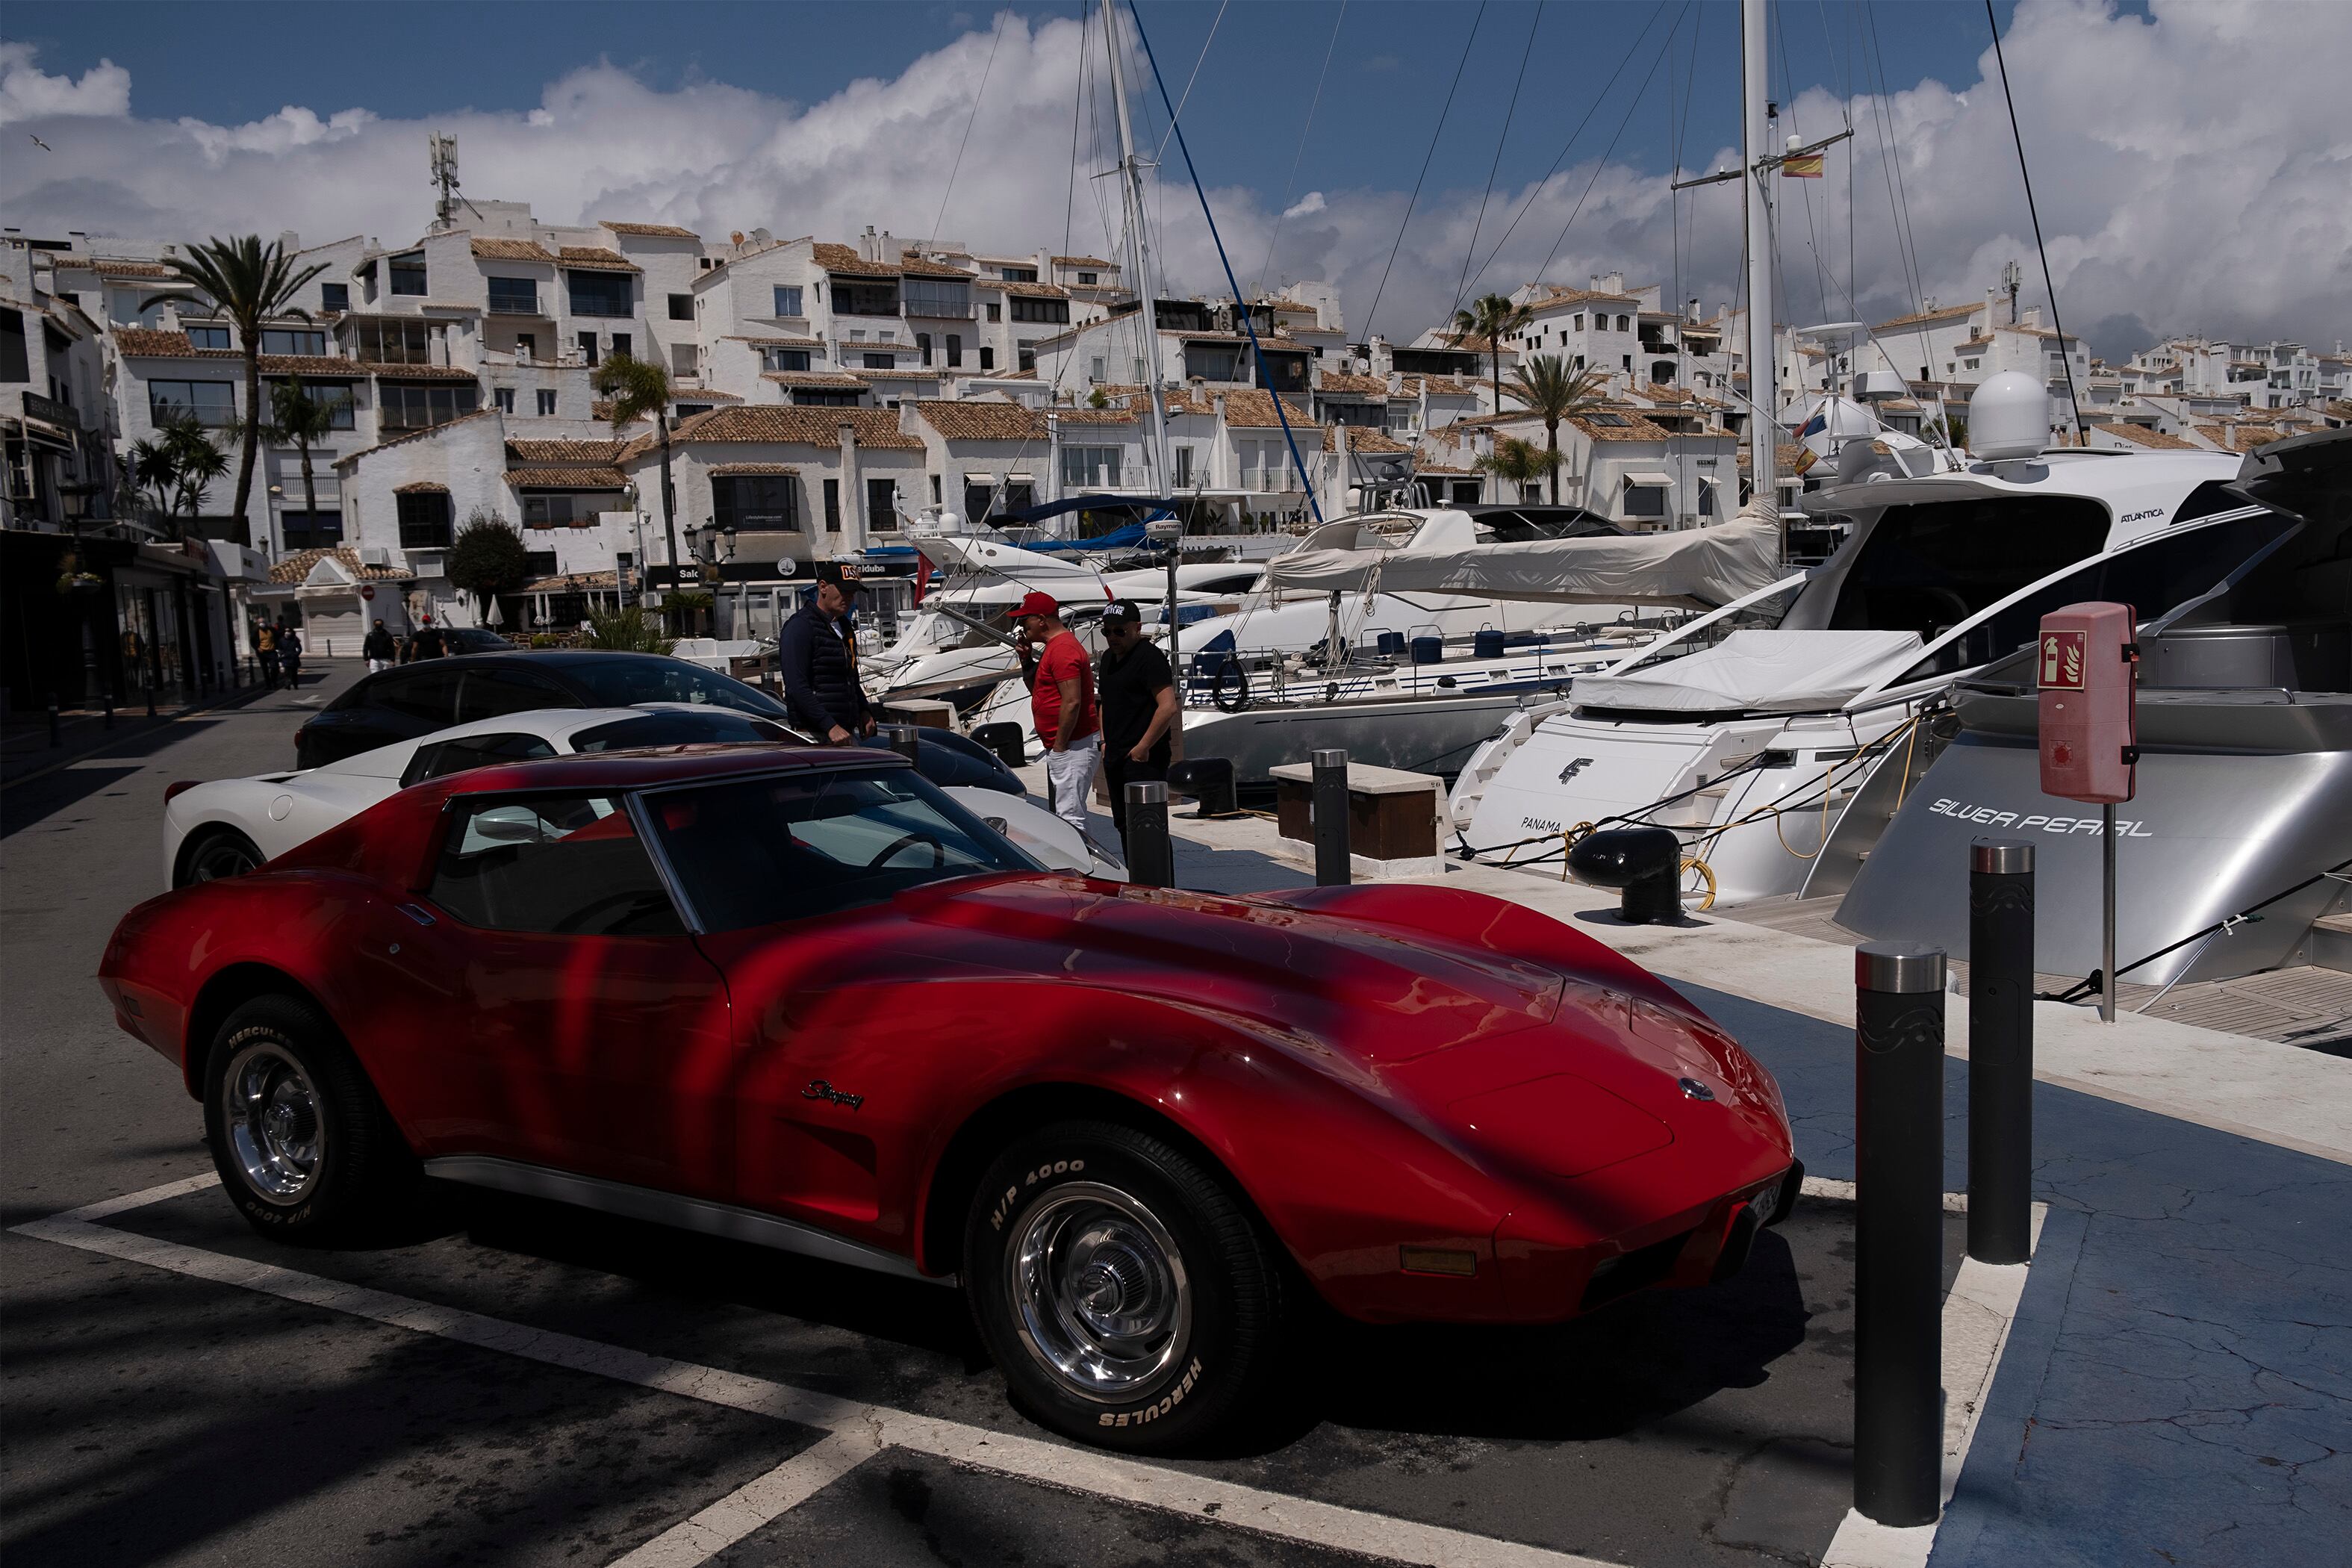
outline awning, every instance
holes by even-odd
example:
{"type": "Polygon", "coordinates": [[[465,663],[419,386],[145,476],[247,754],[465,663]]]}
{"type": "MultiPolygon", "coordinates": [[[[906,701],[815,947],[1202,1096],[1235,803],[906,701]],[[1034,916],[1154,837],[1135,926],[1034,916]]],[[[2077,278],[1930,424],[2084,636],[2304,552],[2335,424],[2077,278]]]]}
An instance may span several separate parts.
{"type": "Polygon", "coordinates": [[[995,476],[983,472],[967,472],[964,476],[964,483],[969,487],[992,487],[997,481],[995,476]]]}
{"type": "Polygon", "coordinates": [[[1625,483],[1639,487],[1672,488],[1674,481],[1672,478],[1664,473],[1653,470],[1627,472],[1623,477],[1625,483]]]}
{"type": "Polygon", "coordinates": [[[1015,472],[1007,474],[1005,478],[1008,483],[1028,484],[1034,485],[1035,481],[1034,476],[1027,473],[1015,472]]]}

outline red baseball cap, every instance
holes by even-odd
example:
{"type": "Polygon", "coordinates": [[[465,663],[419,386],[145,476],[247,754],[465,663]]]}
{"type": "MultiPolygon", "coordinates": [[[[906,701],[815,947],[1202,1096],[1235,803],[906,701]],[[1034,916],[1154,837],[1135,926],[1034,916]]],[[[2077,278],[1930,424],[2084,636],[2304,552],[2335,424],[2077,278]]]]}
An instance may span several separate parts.
{"type": "Polygon", "coordinates": [[[1034,616],[1050,618],[1059,618],[1059,603],[1053,595],[1038,591],[1033,591],[1026,595],[1014,611],[1013,618],[1016,621],[1034,616]]]}

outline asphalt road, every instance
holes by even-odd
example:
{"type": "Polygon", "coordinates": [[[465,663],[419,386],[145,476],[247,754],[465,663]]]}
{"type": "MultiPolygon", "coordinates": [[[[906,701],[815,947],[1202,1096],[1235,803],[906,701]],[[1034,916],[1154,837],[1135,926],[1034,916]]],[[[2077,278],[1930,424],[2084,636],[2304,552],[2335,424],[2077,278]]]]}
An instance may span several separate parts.
{"type": "MultiPolygon", "coordinates": [[[[1816,1561],[1848,1499],[1851,1225],[1836,1205],[1811,1205],[1765,1238],[1741,1278],[1709,1290],[1638,1297],[1578,1323],[1537,1332],[1332,1330],[1283,1410],[1241,1452],[1159,1468],[1124,1501],[1011,1409],[951,1293],[523,1201],[439,1191],[407,1234],[368,1251],[292,1251],[253,1237],[214,1189],[153,1200],[58,1240],[0,1230],[0,1552],[10,1563],[607,1563],[644,1548],[640,1563],[1306,1565],[1361,1560],[1320,1542],[1379,1550],[1393,1520],[1643,1567],[1816,1561]],[[768,1473],[806,1479],[798,1507],[773,1503],[715,1536],[677,1527],[768,1473]],[[1264,1492],[1346,1510],[1272,1535],[1234,1524],[1264,1492]],[[864,1426],[881,1446],[833,1466],[845,1429],[864,1426]],[[1219,1485],[1231,1501],[1172,1507],[1165,1497],[1219,1485]]],[[[159,888],[158,823],[165,784],[289,765],[293,730],[354,668],[325,665],[306,692],[192,719],[8,791],[0,805],[0,1226],[205,1174],[198,1111],[166,1063],[115,1028],[90,974],[115,919],[159,888]]]]}

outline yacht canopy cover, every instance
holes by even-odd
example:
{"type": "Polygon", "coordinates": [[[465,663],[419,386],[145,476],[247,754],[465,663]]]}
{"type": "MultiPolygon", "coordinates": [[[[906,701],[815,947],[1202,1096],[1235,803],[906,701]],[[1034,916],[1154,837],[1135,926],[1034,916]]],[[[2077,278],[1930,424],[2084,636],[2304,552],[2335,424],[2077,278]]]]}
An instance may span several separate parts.
{"type": "Polygon", "coordinates": [[[1302,548],[1275,558],[1267,566],[1275,586],[1285,589],[1326,592],[1443,593],[1500,599],[1714,608],[1771,584],[1782,577],[1780,524],[1772,512],[1751,508],[1717,525],[1664,532],[1476,544],[1445,550],[1412,552],[1302,548]]]}
{"type": "Polygon", "coordinates": [[[1622,674],[1575,678],[1570,699],[1577,708],[1669,712],[1819,712],[1839,708],[1868,687],[1907,668],[1923,642],[1916,632],[1862,630],[1739,630],[1709,647],[1622,674]]]}

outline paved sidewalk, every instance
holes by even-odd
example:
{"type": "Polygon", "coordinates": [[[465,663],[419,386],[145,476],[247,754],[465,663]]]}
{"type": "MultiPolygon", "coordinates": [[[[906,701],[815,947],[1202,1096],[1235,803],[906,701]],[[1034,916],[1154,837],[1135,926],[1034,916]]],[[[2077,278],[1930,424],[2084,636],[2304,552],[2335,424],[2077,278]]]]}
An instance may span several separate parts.
{"type": "Polygon", "coordinates": [[[165,742],[170,724],[198,714],[248,706],[266,699],[315,703],[338,693],[365,668],[361,661],[315,659],[303,662],[299,690],[250,684],[202,693],[195,700],[158,700],[154,717],[146,715],[144,692],[134,692],[129,705],[116,709],[110,727],[102,709],[78,709],[60,711],[58,744],[51,744],[46,710],[30,712],[16,709],[0,731],[0,787],[14,786],[84,759],[103,754],[138,755],[165,742]]]}

